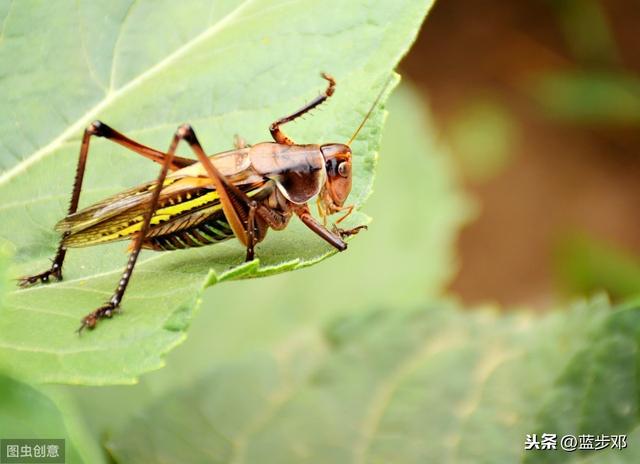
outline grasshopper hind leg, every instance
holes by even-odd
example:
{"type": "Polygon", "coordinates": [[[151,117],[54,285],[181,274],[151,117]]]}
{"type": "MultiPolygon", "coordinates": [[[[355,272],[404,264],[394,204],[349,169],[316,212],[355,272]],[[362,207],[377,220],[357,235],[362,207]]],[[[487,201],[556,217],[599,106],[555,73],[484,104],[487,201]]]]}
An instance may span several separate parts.
{"type": "Polygon", "coordinates": [[[78,330],[79,334],[84,328],[93,329],[101,319],[107,318],[111,318],[115,312],[119,311],[120,304],[123,298],[143,244],[150,227],[151,220],[158,206],[162,186],[171,167],[174,160],[176,150],[179,142],[189,134],[186,126],[181,126],[176,132],[174,136],[169,149],[163,160],[162,167],[156,182],[157,188],[154,189],[153,194],[150,200],[148,209],[144,217],[142,225],[138,235],[133,238],[133,246],[126,266],[112,297],[105,303],[84,317],[78,330]]]}
{"type": "MultiPolygon", "coordinates": [[[[141,144],[129,138],[100,121],[94,121],[85,129],[81,144],[70,203],[67,214],[72,214],[76,212],[78,207],[91,140],[93,136],[107,139],[155,162],[163,165],[168,155],[162,152],[141,144]]],[[[51,279],[62,280],[62,269],[67,250],[63,243],[66,236],[63,235],[59,243],[58,248],[49,269],[38,274],[18,278],[18,286],[23,288],[40,283],[49,283],[51,279]]],[[[169,165],[170,170],[174,171],[193,164],[194,160],[174,156],[169,165]]]]}
{"type": "MultiPolygon", "coordinates": [[[[229,183],[223,175],[218,172],[204,152],[193,130],[190,125],[186,124],[179,127],[175,134],[165,159],[159,176],[156,185],[162,186],[172,162],[178,143],[183,139],[189,144],[209,173],[220,195],[224,209],[225,203],[229,206],[224,210],[233,231],[237,234],[235,224],[242,225],[242,221],[236,208],[236,204],[229,197],[233,196],[236,202],[244,203],[248,206],[247,217],[247,222],[251,224],[250,230],[242,230],[247,237],[243,237],[248,244],[247,249],[247,260],[253,259],[254,244],[260,241],[264,226],[262,219],[256,218],[256,212],[259,206],[236,187],[229,183]]],[[[139,235],[134,238],[133,247],[129,256],[129,260],[116,289],[110,300],[83,318],[78,332],[81,332],[84,328],[93,329],[101,319],[112,317],[118,310],[150,226],[151,219],[158,205],[161,188],[156,188],[150,201],[139,235]]]]}

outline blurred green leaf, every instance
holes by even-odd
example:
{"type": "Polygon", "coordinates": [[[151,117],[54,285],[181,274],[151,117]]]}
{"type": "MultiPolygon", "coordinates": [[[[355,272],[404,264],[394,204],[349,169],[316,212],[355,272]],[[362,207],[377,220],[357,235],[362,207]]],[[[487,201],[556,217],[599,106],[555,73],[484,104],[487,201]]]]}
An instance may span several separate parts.
{"type": "Polygon", "coordinates": [[[640,263],[630,254],[607,243],[584,234],[572,234],[561,240],[556,248],[555,257],[556,272],[560,285],[565,289],[576,294],[589,294],[598,291],[605,290],[616,298],[626,298],[640,294],[640,263]]]}
{"type": "Polygon", "coordinates": [[[178,460],[218,462],[325,462],[338,463],[516,462],[522,454],[525,435],[533,430],[535,414],[546,396],[555,393],[554,381],[569,360],[589,343],[589,330],[600,325],[607,313],[607,302],[595,301],[566,313],[555,312],[539,319],[521,313],[502,317],[490,312],[461,313],[444,303],[417,311],[380,310],[340,319],[330,325],[321,339],[309,339],[304,346],[285,345],[268,356],[218,367],[190,388],[166,394],[135,416],[123,430],[109,441],[108,447],[118,462],[174,462],[178,460]]]}
{"type": "Polygon", "coordinates": [[[0,438],[5,439],[21,439],[38,438],[65,439],[66,453],[66,462],[73,463],[86,462],[99,463],[104,461],[99,450],[86,435],[82,424],[76,419],[78,414],[59,398],[55,401],[43,392],[25,384],[0,374],[0,438]]]}
{"type": "MultiPolygon", "coordinates": [[[[318,72],[329,71],[338,79],[337,93],[323,111],[291,128],[292,137],[301,142],[346,141],[368,109],[379,87],[411,44],[431,2],[419,0],[349,2],[306,0],[300,2],[255,0],[138,2],[120,1],[108,5],[69,1],[35,7],[26,2],[14,2],[4,18],[0,54],[0,100],[8,104],[0,115],[0,192],[5,202],[0,209],[0,236],[16,246],[15,275],[37,272],[46,267],[58,240],[51,226],[65,214],[82,128],[98,117],[144,143],[164,148],[178,124],[191,121],[209,153],[228,148],[236,131],[252,143],[265,139],[269,123],[315,95],[324,86],[318,72]]],[[[267,275],[309,265],[333,253],[328,246],[296,222],[284,232],[272,234],[256,251],[261,261],[242,266],[242,247],[232,243],[181,252],[142,256],[122,307],[125,315],[103,324],[97,331],[79,338],[74,332],[82,316],[109,298],[125,260],[121,244],[72,251],[66,265],[64,282],[10,293],[0,317],[0,367],[34,381],[91,384],[133,383],[139,374],[163,366],[162,355],[185,339],[185,331],[204,286],[224,280],[267,275]]],[[[100,139],[93,144],[83,202],[89,202],[156,175],[158,168],[100,139]]],[[[353,202],[360,206],[370,192],[383,115],[379,108],[353,147],[355,156],[353,202]]],[[[351,223],[367,222],[367,216],[357,213],[351,223]]]]}
{"type": "Polygon", "coordinates": [[[570,122],[585,124],[632,125],[640,125],[640,79],[631,74],[618,72],[561,71],[544,73],[532,77],[526,83],[527,91],[540,105],[549,117],[570,122]]]}
{"type": "Polygon", "coordinates": [[[484,181],[498,174],[508,163],[517,135],[517,128],[513,118],[508,109],[495,98],[487,97],[481,97],[466,104],[455,113],[447,128],[447,133],[454,152],[461,161],[466,175],[476,180],[484,181]]]}
{"type": "Polygon", "coordinates": [[[637,443],[640,421],[638,398],[640,393],[638,355],[640,348],[640,306],[634,305],[628,308],[615,312],[590,334],[588,345],[576,353],[548,396],[531,433],[553,432],[560,436],[569,434],[577,437],[581,435],[607,435],[628,434],[635,431],[634,435],[627,439],[627,450],[609,449],[601,452],[587,451],[571,456],[561,450],[532,453],[527,455],[526,463],[552,463],[581,462],[592,458],[596,462],[638,462],[640,452],[637,443]]]}
{"type": "Polygon", "coordinates": [[[601,0],[550,0],[549,5],[557,12],[564,37],[574,55],[580,62],[595,65],[608,65],[613,64],[618,60],[619,56],[612,30],[601,0]]]}
{"type": "Polygon", "coordinates": [[[213,365],[246,356],[250,359],[276,348],[285,340],[305,339],[316,336],[319,327],[341,314],[370,310],[376,307],[415,307],[442,294],[457,268],[455,245],[458,233],[470,216],[470,201],[462,192],[449,153],[437,140],[427,110],[420,105],[421,97],[409,84],[403,83],[389,100],[389,116],[384,131],[374,192],[366,205],[374,219],[368,231],[362,233],[349,249],[326,263],[299,272],[282,274],[259,280],[231,282],[205,295],[197,321],[190,330],[189,339],[167,357],[167,368],[141,377],[140,384],[131,387],[73,388],[86,417],[98,435],[115,430],[136,411],[168,390],[190,385],[213,365]],[[372,266],[372,262],[385,264],[372,266]]]}
{"type": "MultiPolygon", "coordinates": [[[[86,431],[78,412],[68,400],[64,392],[43,391],[9,377],[0,371],[0,439],[19,439],[40,438],[65,439],[66,455],[66,463],[87,462],[98,463],[103,462],[102,455],[95,442],[86,431]]],[[[0,312],[2,308],[2,301],[7,288],[6,269],[9,262],[8,253],[0,243],[0,312]]]]}

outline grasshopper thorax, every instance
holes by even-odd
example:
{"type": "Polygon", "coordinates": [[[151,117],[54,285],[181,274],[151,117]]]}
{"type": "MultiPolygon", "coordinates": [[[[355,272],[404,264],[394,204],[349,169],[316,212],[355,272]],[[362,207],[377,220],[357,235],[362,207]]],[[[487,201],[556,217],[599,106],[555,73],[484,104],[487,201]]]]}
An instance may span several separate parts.
{"type": "Polygon", "coordinates": [[[332,143],[322,145],[320,148],[324,159],[327,177],[319,197],[319,205],[323,215],[328,215],[341,210],[350,193],[352,185],[352,179],[351,168],[352,170],[351,157],[352,153],[350,148],[347,144],[332,143]]]}

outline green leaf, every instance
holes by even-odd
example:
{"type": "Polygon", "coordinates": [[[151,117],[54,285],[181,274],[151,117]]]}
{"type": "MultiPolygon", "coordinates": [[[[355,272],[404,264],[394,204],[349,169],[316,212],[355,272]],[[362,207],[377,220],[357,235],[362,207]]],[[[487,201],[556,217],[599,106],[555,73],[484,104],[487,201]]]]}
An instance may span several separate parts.
{"type": "Polygon", "coordinates": [[[79,462],[103,462],[100,451],[88,441],[82,428],[82,424],[72,417],[77,416],[66,402],[58,396],[55,400],[44,392],[0,374],[0,438],[5,439],[65,439],[66,451],[66,462],[74,463],[79,462]]]}
{"type": "Polygon", "coordinates": [[[253,357],[216,368],[189,388],[171,391],[151,404],[106,444],[118,462],[230,462],[236,463],[329,462],[334,463],[517,462],[523,451],[525,434],[533,431],[536,414],[545,395],[554,389],[554,380],[574,355],[589,344],[588,335],[607,316],[607,303],[600,300],[588,305],[578,305],[568,313],[554,312],[540,319],[524,313],[500,316],[495,312],[458,312],[451,305],[442,303],[420,310],[378,310],[338,319],[321,336],[293,339],[274,350],[270,356],[253,357]]]}
{"type": "MultiPolygon", "coordinates": [[[[51,226],[65,214],[82,129],[97,117],[148,145],[166,147],[178,124],[191,121],[208,152],[229,148],[233,134],[239,133],[252,144],[267,138],[269,123],[316,95],[324,86],[317,73],[328,70],[339,80],[336,94],[322,111],[289,128],[292,137],[301,142],[346,141],[369,107],[383,81],[409,47],[431,2],[427,0],[405,0],[394,2],[282,1],[253,0],[214,2],[113,2],[109,6],[71,1],[37,6],[15,1],[5,13],[0,48],[0,100],[9,104],[0,115],[0,193],[5,203],[0,208],[0,236],[15,246],[14,275],[29,274],[46,267],[58,240],[51,226]],[[46,22],[50,28],[32,27],[46,22]]],[[[256,250],[261,262],[238,265],[244,257],[240,246],[234,243],[176,253],[143,254],[122,307],[125,314],[101,325],[95,332],[79,338],[74,332],[81,318],[110,295],[126,259],[120,244],[71,251],[65,269],[65,282],[10,293],[0,315],[0,367],[35,381],[92,384],[132,383],[140,373],[162,367],[162,355],[185,339],[185,332],[204,287],[218,281],[267,275],[309,265],[333,253],[330,248],[296,222],[284,232],[274,233],[256,250]]],[[[92,144],[83,204],[155,176],[158,168],[100,139],[92,144]]],[[[354,144],[354,187],[351,199],[360,206],[370,192],[383,114],[379,108],[354,144]]],[[[353,216],[353,224],[369,221],[360,213],[353,216]]]]}
{"type": "MultiPolygon", "coordinates": [[[[66,462],[103,462],[101,452],[85,431],[85,427],[73,405],[68,399],[65,392],[51,390],[47,391],[35,388],[10,377],[0,371],[0,439],[65,439],[66,462]]],[[[9,256],[4,246],[0,243],[0,302],[2,302],[7,289],[6,269],[9,262],[9,256]]]]}
{"type": "Polygon", "coordinates": [[[8,272],[8,268],[10,264],[11,258],[11,248],[9,244],[0,241],[0,308],[3,308],[4,300],[6,295],[12,288],[12,283],[9,279],[8,272]]]}

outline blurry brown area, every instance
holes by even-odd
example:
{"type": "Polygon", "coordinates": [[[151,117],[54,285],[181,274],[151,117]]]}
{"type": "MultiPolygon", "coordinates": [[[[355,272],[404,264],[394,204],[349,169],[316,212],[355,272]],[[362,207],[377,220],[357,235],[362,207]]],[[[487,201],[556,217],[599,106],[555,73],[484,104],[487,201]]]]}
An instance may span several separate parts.
{"type": "Polygon", "coordinates": [[[575,120],[548,113],[526,88],[535,76],[551,72],[575,71],[623,73],[634,78],[640,73],[640,2],[628,0],[581,0],[567,1],[439,0],[432,10],[414,47],[401,66],[401,72],[421,89],[431,105],[439,132],[462,166],[466,187],[477,199],[480,207],[478,216],[463,232],[459,240],[460,271],[450,288],[469,304],[493,301],[509,306],[527,304],[542,308],[559,295],[554,277],[554,248],[560,236],[570,230],[583,230],[596,237],[638,254],[640,250],[640,128],[634,115],[627,113],[613,121],[596,116],[575,120]],[[507,160],[491,176],[476,176],[465,172],[464,159],[470,157],[450,137],[461,112],[478,99],[491,100],[506,115],[510,134],[509,143],[500,145],[507,160]]]}

